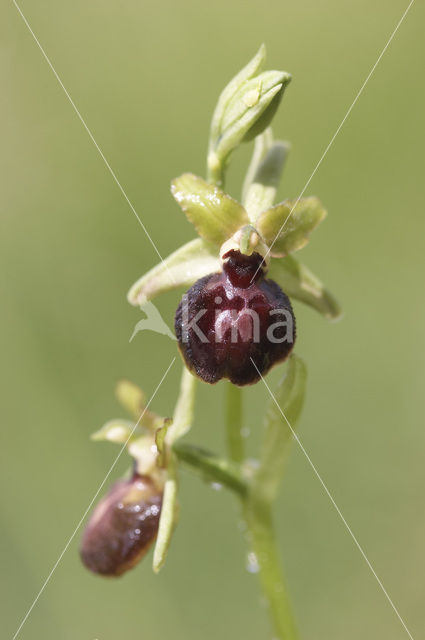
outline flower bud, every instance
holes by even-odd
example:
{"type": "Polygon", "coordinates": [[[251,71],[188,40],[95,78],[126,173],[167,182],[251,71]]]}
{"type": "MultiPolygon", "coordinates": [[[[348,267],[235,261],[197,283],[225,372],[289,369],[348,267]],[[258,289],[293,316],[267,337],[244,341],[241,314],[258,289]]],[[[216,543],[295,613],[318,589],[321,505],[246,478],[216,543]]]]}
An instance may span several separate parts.
{"type": "Polygon", "coordinates": [[[256,55],[228,84],[221,93],[214,112],[211,124],[209,151],[207,162],[210,176],[218,185],[223,183],[223,169],[228,161],[230,155],[240,144],[251,140],[263,132],[269,125],[274,115],[286,87],[291,79],[291,75],[287,72],[275,70],[263,70],[266,52],[263,44],[256,55]]]}
{"type": "Polygon", "coordinates": [[[112,486],[108,494],[102,498],[95,508],[83,534],[80,550],[80,554],[83,562],[88,569],[95,573],[106,576],[119,576],[136,565],[147,552],[157,535],[162,502],[162,493],[150,477],[136,474],[129,480],[119,481],[112,486]]]}
{"type": "Polygon", "coordinates": [[[195,283],[184,296],[176,312],[175,329],[181,352],[188,368],[205,382],[214,383],[223,378],[227,378],[234,384],[241,386],[257,382],[273,365],[286,359],[294,346],[295,334],[295,319],[289,299],[275,282],[264,277],[262,256],[255,252],[248,256],[236,250],[230,250],[224,257],[223,271],[202,278],[195,283]]]}

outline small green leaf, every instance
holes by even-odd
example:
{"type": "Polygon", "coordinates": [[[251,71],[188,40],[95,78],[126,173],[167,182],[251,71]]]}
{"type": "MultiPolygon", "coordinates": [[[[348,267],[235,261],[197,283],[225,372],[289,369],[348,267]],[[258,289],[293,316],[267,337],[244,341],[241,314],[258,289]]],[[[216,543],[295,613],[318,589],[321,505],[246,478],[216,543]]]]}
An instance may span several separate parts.
{"type": "Polygon", "coordinates": [[[272,259],[267,276],[276,281],[287,295],[307,304],[312,307],[325,316],[328,320],[336,320],[341,317],[342,311],[338,303],[331,293],[327,290],[319,279],[304,265],[291,256],[280,259],[272,259]]]}
{"type": "Polygon", "coordinates": [[[200,278],[211,273],[220,271],[221,267],[216,248],[198,237],[181,247],[139,279],[131,288],[127,296],[130,303],[135,306],[141,305],[162,293],[182,286],[187,287],[192,285],[200,278]]]}
{"type": "Polygon", "coordinates": [[[256,138],[251,162],[246,175],[243,188],[242,201],[251,222],[255,224],[258,218],[259,214],[271,207],[273,204],[280,181],[283,169],[290,146],[289,143],[281,141],[273,141],[271,130],[269,129],[256,138]]]}
{"type": "Polygon", "coordinates": [[[91,435],[91,439],[94,441],[109,441],[114,443],[123,444],[127,442],[132,437],[137,437],[143,434],[144,432],[143,428],[139,425],[135,428],[135,424],[136,423],[120,419],[114,419],[107,422],[102,428],[91,435]]]}
{"type": "Polygon", "coordinates": [[[256,491],[269,501],[275,497],[282,474],[288,450],[288,446],[293,437],[296,424],[300,415],[304,401],[306,377],[307,373],[305,363],[293,353],[289,360],[287,371],[274,393],[274,398],[270,400],[269,406],[265,420],[265,433],[260,458],[260,464],[254,480],[256,491]]]}
{"type": "Polygon", "coordinates": [[[258,219],[257,226],[265,241],[270,247],[271,255],[281,257],[300,249],[306,245],[311,233],[326,216],[326,211],[321,204],[318,198],[313,196],[297,201],[287,200],[263,212],[258,219]]]}
{"type": "Polygon", "coordinates": [[[171,541],[172,536],[178,520],[178,504],[177,500],[178,484],[176,472],[174,455],[172,455],[169,462],[165,484],[159,525],[158,534],[155,546],[153,561],[153,571],[157,574],[164,564],[171,541]]]}
{"type": "Polygon", "coordinates": [[[189,220],[195,227],[199,235],[206,241],[220,245],[237,231],[236,230],[249,221],[245,210],[240,204],[218,188],[208,183],[201,178],[192,174],[188,173],[173,180],[171,188],[172,193],[189,220]]]}
{"type": "Polygon", "coordinates": [[[162,423],[165,419],[146,408],[146,398],[142,389],[135,384],[127,380],[122,380],[117,383],[115,391],[117,398],[120,403],[132,416],[139,425],[154,432],[162,423]]]}

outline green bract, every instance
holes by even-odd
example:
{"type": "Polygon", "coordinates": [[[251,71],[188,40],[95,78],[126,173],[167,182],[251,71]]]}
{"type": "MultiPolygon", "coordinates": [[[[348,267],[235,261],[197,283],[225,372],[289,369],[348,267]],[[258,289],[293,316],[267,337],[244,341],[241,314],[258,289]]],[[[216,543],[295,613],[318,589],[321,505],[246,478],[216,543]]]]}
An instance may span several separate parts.
{"type": "Polygon", "coordinates": [[[194,225],[198,233],[204,240],[216,244],[221,245],[242,226],[249,221],[246,211],[240,204],[217,187],[210,184],[199,177],[188,173],[173,180],[171,184],[171,192],[190,222],[194,225]]]}

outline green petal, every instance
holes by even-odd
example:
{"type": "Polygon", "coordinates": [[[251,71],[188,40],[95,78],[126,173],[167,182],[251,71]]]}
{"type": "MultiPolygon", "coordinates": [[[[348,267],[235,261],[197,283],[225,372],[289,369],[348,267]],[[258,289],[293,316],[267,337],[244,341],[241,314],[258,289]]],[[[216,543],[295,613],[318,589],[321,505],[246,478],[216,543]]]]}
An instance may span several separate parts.
{"type": "Polygon", "coordinates": [[[300,249],[306,245],[311,233],[326,216],[326,211],[321,204],[318,198],[314,196],[298,200],[287,200],[262,213],[257,222],[257,228],[262,235],[266,243],[270,246],[272,255],[283,256],[300,249]]]}
{"type": "Polygon", "coordinates": [[[219,189],[219,188],[208,183],[200,177],[187,173],[173,180],[171,188],[172,193],[189,220],[195,227],[199,235],[206,241],[220,245],[231,236],[242,226],[248,222],[248,216],[243,206],[219,189]]]}
{"type": "Polygon", "coordinates": [[[342,316],[342,311],[337,301],[318,278],[304,265],[291,256],[288,256],[282,259],[272,259],[268,275],[272,279],[276,281],[287,295],[307,304],[312,307],[325,316],[328,320],[335,320],[342,316]]]}
{"type": "Polygon", "coordinates": [[[220,270],[221,266],[216,248],[199,238],[186,244],[173,253],[143,276],[131,287],[127,297],[130,304],[137,306],[141,305],[162,293],[182,286],[189,287],[201,277],[220,270]]]}

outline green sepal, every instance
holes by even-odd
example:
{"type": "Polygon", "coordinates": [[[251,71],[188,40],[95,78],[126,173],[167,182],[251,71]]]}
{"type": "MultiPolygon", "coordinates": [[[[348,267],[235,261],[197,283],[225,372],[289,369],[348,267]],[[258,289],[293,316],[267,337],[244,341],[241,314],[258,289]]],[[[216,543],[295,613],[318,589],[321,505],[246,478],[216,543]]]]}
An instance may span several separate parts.
{"type": "Polygon", "coordinates": [[[289,445],[293,438],[295,427],[300,416],[304,400],[307,373],[306,366],[302,359],[294,354],[289,359],[286,373],[280,381],[269,404],[265,419],[265,432],[260,455],[260,464],[254,479],[255,490],[260,493],[263,498],[269,501],[274,499],[282,476],[289,445]]]}
{"type": "Polygon", "coordinates": [[[180,287],[189,287],[201,277],[219,271],[221,267],[216,247],[198,238],[184,245],[177,250],[139,279],[131,288],[127,296],[129,303],[135,306],[140,306],[162,293],[180,287]]]}
{"type": "Polygon", "coordinates": [[[109,421],[98,430],[91,435],[91,440],[96,441],[107,441],[119,444],[127,443],[132,437],[136,438],[144,434],[145,432],[142,426],[138,424],[135,428],[135,423],[133,422],[121,419],[114,419],[109,421]]]}
{"type": "Polygon", "coordinates": [[[259,231],[270,248],[271,255],[275,257],[281,257],[300,249],[307,244],[311,233],[328,214],[317,197],[312,196],[298,201],[287,200],[263,212],[259,217],[256,224],[259,231]]]}
{"type": "Polygon", "coordinates": [[[242,226],[248,222],[248,216],[242,205],[219,189],[194,174],[186,173],[172,181],[171,190],[174,197],[191,223],[195,226],[198,233],[203,239],[216,245],[220,245],[238,230],[242,226]]]}
{"type": "Polygon", "coordinates": [[[242,198],[242,202],[247,212],[251,223],[255,224],[258,218],[259,214],[268,209],[273,205],[281,178],[283,169],[290,147],[289,143],[278,140],[274,141],[272,135],[271,130],[267,129],[264,133],[256,138],[251,161],[246,176],[243,187],[242,198]]]}
{"type": "MultiPolygon", "coordinates": [[[[155,442],[153,433],[145,428],[141,424],[118,419],[107,422],[100,430],[91,435],[91,439],[95,441],[108,441],[118,444],[125,445],[128,452],[135,462],[138,473],[145,475],[149,475],[156,471],[157,465],[157,453],[154,446],[155,442]]],[[[165,419],[161,419],[162,423],[165,419]]]]}
{"type": "Polygon", "coordinates": [[[154,431],[163,423],[164,418],[146,408],[146,397],[142,389],[138,385],[127,380],[123,379],[118,382],[115,389],[115,393],[118,400],[123,407],[141,426],[149,430],[154,431]]]}
{"type": "Polygon", "coordinates": [[[117,382],[115,389],[115,393],[118,400],[124,409],[126,409],[131,416],[136,420],[138,420],[146,405],[146,397],[142,389],[137,385],[125,379],[122,379],[117,382]]]}
{"type": "Polygon", "coordinates": [[[270,268],[267,275],[272,279],[276,281],[287,295],[307,304],[315,309],[329,320],[336,320],[341,317],[342,313],[340,305],[331,293],[326,289],[321,281],[304,265],[291,256],[280,259],[273,259],[270,264],[270,268]]]}

